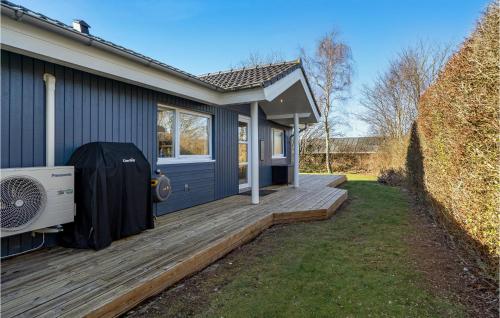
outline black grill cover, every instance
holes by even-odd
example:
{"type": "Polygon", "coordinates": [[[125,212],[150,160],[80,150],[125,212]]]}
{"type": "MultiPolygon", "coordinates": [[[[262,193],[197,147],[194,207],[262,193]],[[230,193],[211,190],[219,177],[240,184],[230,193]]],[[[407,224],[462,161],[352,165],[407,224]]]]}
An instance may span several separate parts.
{"type": "Polygon", "coordinates": [[[61,237],[61,244],[68,247],[101,249],[110,245],[112,241],[138,233],[154,226],[151,199],[151,173],[150,164],[139,149],[131,143],[92,142],[79,147],[73,154],[67,164],[75,167],[75,192],[76,214],[74,223],[65,225],[61,237]]]}

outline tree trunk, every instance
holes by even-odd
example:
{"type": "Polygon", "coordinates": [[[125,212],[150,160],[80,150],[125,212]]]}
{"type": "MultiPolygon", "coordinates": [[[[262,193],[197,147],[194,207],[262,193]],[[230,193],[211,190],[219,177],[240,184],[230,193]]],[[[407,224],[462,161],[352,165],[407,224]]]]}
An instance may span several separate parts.
{"type": "Polygon", "coordinates": [[[326,120],[324,124],[325,132],[325,162],[327,170],[327,171],[330,175],[332,173],[330,163],[330,142],[329,138],[330,134],[330,129],[327,121],[326,120]]]}

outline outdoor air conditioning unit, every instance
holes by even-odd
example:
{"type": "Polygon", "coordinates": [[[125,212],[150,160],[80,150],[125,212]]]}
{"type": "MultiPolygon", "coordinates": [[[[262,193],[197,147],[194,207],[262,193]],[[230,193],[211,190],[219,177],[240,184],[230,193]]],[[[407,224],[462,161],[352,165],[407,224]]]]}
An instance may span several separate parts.
{"type": "Polygon", "coordinates": [[[73,222],[75,213],[74,200],[74,166],[59,166],[57,167],[13,168],[0,170],[0,184],[1,200],[0,204],[1,212],[0,216],[1,232],[0,237],[5,237],[21,233],[33,231],[56,225],[73,222]]]}

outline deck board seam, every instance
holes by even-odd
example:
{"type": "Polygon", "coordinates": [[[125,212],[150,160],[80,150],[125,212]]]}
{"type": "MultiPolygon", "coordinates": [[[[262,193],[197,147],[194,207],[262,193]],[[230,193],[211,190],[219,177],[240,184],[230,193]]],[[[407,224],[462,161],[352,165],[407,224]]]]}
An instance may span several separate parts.
{"type": "Polygon", "coordinates": [[[6,290],[2,285],[3,296],[7,290],[7,299],[2,297],[2,316],[34,314],[44,316],[98,316],[102,314],[112,317],[124,312],[142,300],[144,295],[134,296],[136,290],[146,289],[148,297],[170,286],[181,279],[202,269],[239,246],[276,224],[328,219],[347,198],[347,191],[335,187],[346,181],[345,177],[317,176],[304,176],[303,188],[281,187],[277,192],[261,198],[261,205],[251,205],[244,196],[235,196],[193,207],[181,212],[169,214],[159,220],[156,228],[133,237],[113,243],[111,250],[101,252],[55,249],[46,254],[37,254],[38,258],[51,266],[48,270],[30,272],[35,266],[27,266],[17,274],[16,262],[9,263],[7,267],[2,269],[2,279],[8,277],[6,290]],[[34,294],[39,295],[46,289],[60,291],[60,295],[41,301],[38,297],[31,300],[34,294]],[[90,264],[80,265],[90,257],[94,257],[92,264],[93,271],[83,271],[90,264]],[[52,277],[60,271],[71,269],[64,277],[51,281],[52,277]],[[142,253],[140,260],[130,262],[126,260],[146,249],[146,255],[142,253]],[[89,300],[86,291],[88,287],[97,292],[89,300]],[[189,265],[190,260],[198,256],[201,262],[189,265]],[[157,279],[161,282],[155,287],[147,288],[147,284],[154,284],[157,279]],[[120,305],[120,299],[126,295],[130,298],[120,305]],[[124,276],[119,273],[128,270],[132,271],[124,276]],[[38,283],[26,285],[33,279],[38,283]],[[107,265],[103,266],[98,261],[102,261],[107,265]],[[170,271],[175,271],[170,278],[170,271]],[[115,291],[118,296],[112,297],[115,291]],[[34,306],[25,305],[31,302],[34,306]]]}

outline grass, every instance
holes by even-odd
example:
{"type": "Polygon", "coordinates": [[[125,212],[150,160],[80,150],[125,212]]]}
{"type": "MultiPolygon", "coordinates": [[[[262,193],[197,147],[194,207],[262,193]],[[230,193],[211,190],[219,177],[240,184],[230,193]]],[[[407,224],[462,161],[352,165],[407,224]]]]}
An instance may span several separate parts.
{"type": "Polygon", "coordinates": [[[226,285],[211,295],[208,307],[201,316],[212,317],[369,317],[437,317],[446,316],[459,317],[464,315],[462,308],[428,292],[421,281],[422,277],[411,266],[405,236],[411,230],[408,214],[409,207],[404,195],[399,189],[377,184],[371,176],[351,175],[345,187],[349,192],[350,204],[331,221],[295,224],[279,228],[277,233],[257,243],[270,244],[261,255],[254,255],[249,266],[245,267],[226,285]]]}

